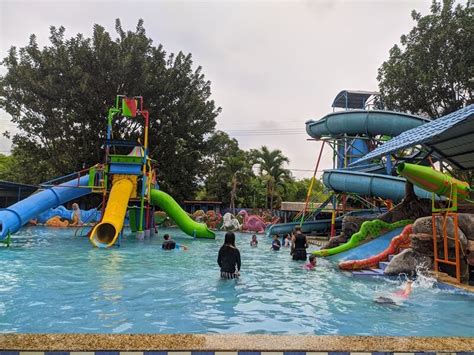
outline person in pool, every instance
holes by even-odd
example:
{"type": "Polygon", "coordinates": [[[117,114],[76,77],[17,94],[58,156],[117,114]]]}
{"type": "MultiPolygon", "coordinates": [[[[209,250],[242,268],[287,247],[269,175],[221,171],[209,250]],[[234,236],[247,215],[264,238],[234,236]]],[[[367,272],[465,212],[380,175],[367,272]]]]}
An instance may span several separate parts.
{"type": "Polygon", "coordinates": [[[258,246],[258,242],[257,237],[254,233],[254,235],[252,235],[252,238],[250,242],[250,246],[252,247],[256,247],[258,246]]]}
{"type": "Polygon", "coordinates": [[[405,300],[403,299],[408,299],[412,291],[412,287],[413,281],[409,279],[406,283],[404,288],[395,292],[391,295],[387,296],[381,296],[377,297],[374,301],[381,304],[392,306],[392,305],[396,306],[400,306],[402,302],[401,301],[400,299],[405,300]]]}
{"type": "Polygon", "coordinates": [[[72,214],[72,218],[73,222],[72,225],[76,225],[79,226],[83,225],[82,217],[82,213],[77,203],[73,203],[72,206],[73,213],[72,214]]]}
{"type": "Polygon", "coordinates": [[[294,228],[294,232],[292,238],[292,247],[291,251],[292,259],[295,260],[306,260],[306,249],[308,246],[306,235],[303,234],[299,225],[294,228]]]}
{"type": "Polygon", "coordinates": [[[413,280],[407,280],[404,289],[396,291],[394,294],[395,295],[402,298],[407,299],[410,295],[412,291],[413,280]]]}
{"type": "Polygon", "coordinates": [[[189,250],[188,249],[188,247],[184,245],[177,244],[169,235],[170,234],[166,234],[162,237],[164,238],[164,242],[162,244],[162,249],[164,250],[168,250],[179,249],[181,248],[185,251],[189,250]]]}
{"type": "Polygon", "coordinates": [[[222,279],[234,279],[240,276],[241,263],[241,259],[239,250],[235,247],[235,234],[232,232],[226,232],[224,243],[219,250],[217,262],[220,268],[221,276],[222,279]]]}
{"type": "Polygon", "coordinates": [[[317,264],[315,255],[310,255],[309,258],[309,262],[304,265],[304,268],[307,270],[312,270],[316,267],[316,263],[317,264]]]}
{"type": "Polygon", "coordinates": [[[281,241],[280,243],[279,237],[278,235],[274,235],[271,247],[272,250],[276,251],[280,250],[281,246],[281,241]]]}

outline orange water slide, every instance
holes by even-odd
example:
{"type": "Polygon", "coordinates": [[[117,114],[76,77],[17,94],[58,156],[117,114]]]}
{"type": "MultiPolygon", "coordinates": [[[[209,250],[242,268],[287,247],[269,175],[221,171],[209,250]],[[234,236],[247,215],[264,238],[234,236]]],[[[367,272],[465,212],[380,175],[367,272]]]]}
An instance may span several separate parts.
{"type": "Polygon", "coordinates": [[[397,254],[401,251],[399,250],[410,247],[411,243],[410,234],[413,234],[412,224],[408,224],[410,225],[405,226],[401,233],[397,236],[392,239],[389,245],[385,250],[380,253],[365,259],[357,260],[347,260],[342,262],[338,265],[341,270],[355,270],[368,269],[377,267],[379,262],[388,260],[389,255],[397,254]]]}

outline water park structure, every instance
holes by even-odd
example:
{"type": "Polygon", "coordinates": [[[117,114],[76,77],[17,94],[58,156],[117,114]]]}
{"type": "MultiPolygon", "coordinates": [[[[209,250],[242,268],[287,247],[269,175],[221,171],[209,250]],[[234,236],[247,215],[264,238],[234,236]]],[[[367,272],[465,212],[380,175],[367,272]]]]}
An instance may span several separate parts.
{"type": "Polygon", "coordinates": [[[10,241],[10,235],[16,232],[31,219],[52,208],[91,193],[102,194],[102,219],[91,229],[89,237],[92,244],[100,248],[107,248],[120,243],[120,237],[123,231],[124,223],[127,213],[131,230],[140,240],[154,231],[154,206],[158,206],[166,212],[185,233],[197,238],[214,238],[215,234],[204,224],[193,221],[173,198],[158,188],[154,167],[148,154],[149,150],[148,143],[149,113],[143,106],[143,98],[139,96],[130,98],[119,94],[115,100],[115,105],[108,112],[104,162],[88,169],[49,181],[42,185],[43,190],[5,209],[0,211],[0,240],[10,241]],[[132,119],[141,122],[141,137],[136,141],[128,141],[121,139],[114,139],[114,121],[118,118],[132,119]]]}
{"type": "Polygon", "coordinates": [[[405,251],[416,250],[419,236],[424,233],[429,236],[434,253],[433,270],[438,271],[442,263],[460,284],[462,268],[467,279],[465,255],[460,254],[468,248],[467,239],[473,238],[469,225],[472,215],[463,215],[464,220],[458,223],[458,201],[470,202],[471,186],[466,182],[454,178],[446,163],[458,168],[471,164],[470,152],[472,145],[469,141],[461,148],[455,137],[472,136],[473,105],[434,121],[413,115],[376,109],[370,106],[377,94],[373,92],[343,90],[337,95],[333,103],[333,110],[342,107],[343,111],[332,112],[319,120],[306,121],[306,132],[315,140],[322,142],[313,176],[314,181],[324,146],[330,146],[333,152],[333,168],[322,173],[323,184],[332,194],[317,208],[308,208],[313,202],[310,187],[304,208],[293,222],[271,225],[266,228],[266,235],[290,233],[297,224],[306,233],[330,233],[330,240],[321,250],[313,251],[313,255],[320,257],[329,257],[338,262],[341,269],[354,271],[354,275],[384,275],[393,269],[388,267],[393,258],[393,265],[401,262],[396,256],[405,251]],[[315,218],[326,206],[331,206],[332,220],[315,218]],[[419,143],[427,140],[428,135],[435,136],[437,147],[419,147],[419,143]],[[433,169],[435,161],[439,163],[444,172],[433,169]],[[354,204],[364,206],[368,210],[354,210],[354,204]],[[410,191],[408,183],[412,184],[412,195],[406,195],[410,191]],[[445,134],[447,138],[440,139],[439,134],[445,134]],[[452,221],[453,227],[445,228],[452,221]],[[415,246],[410,242],[415,237],[415,246]],[[429,224],[428,228],[420,226],[429,224]]]}

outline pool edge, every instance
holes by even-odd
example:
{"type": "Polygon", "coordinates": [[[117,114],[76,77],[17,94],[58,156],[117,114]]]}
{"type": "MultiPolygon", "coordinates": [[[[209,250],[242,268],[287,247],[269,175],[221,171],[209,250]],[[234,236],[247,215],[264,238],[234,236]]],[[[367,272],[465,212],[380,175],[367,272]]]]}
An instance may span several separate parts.
{"type": "Polygon", "coordinates": [[[472,352],[474,348],[474,337],[415,337],[359,336],[313,336],[291,335],[227,335],[181,334],[163,335],[155,334],[11,334],[0,334],[0,351],[9,351],[111,351],[195,351],[204,352],[227,351],[249,351],[253,352],[270,351],[305,351],[384,352],[472,352]]]}

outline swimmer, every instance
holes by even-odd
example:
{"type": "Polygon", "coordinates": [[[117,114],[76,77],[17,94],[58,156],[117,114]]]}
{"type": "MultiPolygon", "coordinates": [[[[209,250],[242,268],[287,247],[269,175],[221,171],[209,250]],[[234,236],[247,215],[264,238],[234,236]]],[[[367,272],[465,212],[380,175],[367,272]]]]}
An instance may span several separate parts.
{"type": "Polygon", "coordinates": [[[252,235],[252,238],[250,242],[250,246],[252,247],[256,247],[258,246],[258,242],[257,237],[254,233],[254,235],[252,235]]]}
{"type": "Polygon", "coordinates": [[[271,247],[272,250],[276,251],[280,250],[281,246],[281,242],[280,242],[278,234],[273,237],[273,239],[271,247]]]}
{"type": "Polygon", "coordinates": [[[183,249],[184,251],[188,251],[189,248],[185,245],[176,243],[169,235],[170,234],[166,234],[162,237],[164,238],[164,242],[162,244],[162,249],[165,250],[172,250],[177,249],[175,250],[183,249]]]}
{"type": "Polygon", "coordinates": [[[304,268],[307,270],[313,270],[316,266],[316,259],[315,255],[310,255],[309,258],[309,262],[304,265],[304,268]]]}
{"type": "Polygon", "coordinates": [[[379,296],[373,301],[380,304],[393,305],[397,306],[401,305],[401,301],[404,300],[408,299],[408,298],[412,291],[412,286],[413,282],[412,280],[408,280],[405,285],[404,289],[395,292],[390,296],[379,296]]]}

